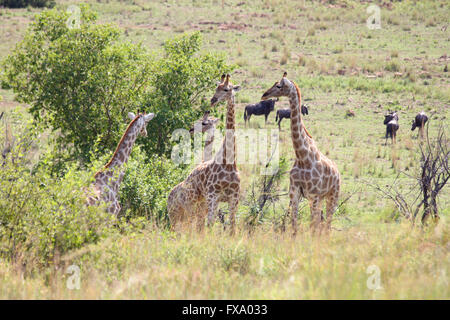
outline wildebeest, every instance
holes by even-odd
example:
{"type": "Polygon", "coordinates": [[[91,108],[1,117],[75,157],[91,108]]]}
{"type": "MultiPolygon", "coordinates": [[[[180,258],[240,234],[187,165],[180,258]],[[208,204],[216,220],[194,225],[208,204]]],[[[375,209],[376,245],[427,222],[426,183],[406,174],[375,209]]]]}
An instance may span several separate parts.
{"type": "Polygon", "coordinates": [[[396,133],[399,128],[399,126],[398,122],[399,118],[397,112],[390,112],[389,114],[385,115],[384,125],[386,125],[386,134],[385,139],[386,137],[385,145],[387,144],[387,140],[390,135],[393,144],[397,143],[396,142],[396,133]]]}
{"type": "MultiPolygon", "coordinates": [[[[275,121],[278,121],[278,126],[280,130],[281,128],[280,124],[282,120],[283,119],[285,118],[290,119],[291,112],[290,114],[290,108],[286,109],[278,109],[276,114],[276,118],[275,121]]],[[[308,107],[306,104],[302,104],[301,109],[302,116],[303,115],[307,115],[308,113],[308,107]]]]}
{"type": "Polygon", "coordinates": [[[414,131],[417,126],[419,129],[419,134],[420,138],[423,138],[424,136],[424,126],[425,124],[428,120],[428,116],[423,111],[419,113],[418,113],[412,123],[412,126],[411,130],[414,131]]]}
{"type": "Polygon", "coordinates": [[[267,118],[271,111],[274,111],[275,102],[277,102],[278,98],[276,99],[271,99],[263,101],[258,102],[260,103],[254,104],[250,104],[245,107],[244,113],[244,117],[245,125],[249,122],[252,115],[264,115],[265,117],[265,123],[267,123],[267,118]]]}

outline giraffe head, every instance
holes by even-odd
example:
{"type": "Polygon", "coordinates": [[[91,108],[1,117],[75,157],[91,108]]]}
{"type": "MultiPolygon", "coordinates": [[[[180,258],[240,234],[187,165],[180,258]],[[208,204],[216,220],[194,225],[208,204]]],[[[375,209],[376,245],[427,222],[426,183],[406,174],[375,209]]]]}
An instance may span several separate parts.
{"type": "Polygon", "coordinates": [[[144,113],[138,113],[138,115],[136,115],[132,112],[129,112],[128,115],[129,118],[134,121],[134,120],[137,121],[138,128],[140,128],[139,133],[141,136],[146,137],[147,135],[146,127],[148,122],[156,115],[153,113],[146,114],[144,113]]]}
{"type": "Polygon", "coordinates": [[[275,82],[273,86],[265,92],[261,98],[261,100],[266,100],[273,97],[277,97],[276,98],[284,96],[289,96],[292,85],[291,81],[286,78],[287,74],[285,71],[280,81],[275,82]]]}
{"type": "Polygon", "coordinates": [[[196,125],[200,122],[201,124],[201,132],[203,133],[213,128],[215,128],[216,125],[219,120],[218,118],[210,117],[209,116],[210,112],[209,110],[205,111],[203,118],[201,119],[203,120],[196,122],[190,129],[189,131],[192,135],[195,131],[196,125]]]}
{"type": "Polygon", "coordinates": [[[222,101],[231,99],[235,94],[235,92],[239,91],[241,86],[237,85],[233,85],[229,80],[230,80],[230,76],[228,73],[226,76],[222,74],[221,80],[216,88],[215,94],[214,95],[211,100],[211,107],[213,107],[222,101]]]}

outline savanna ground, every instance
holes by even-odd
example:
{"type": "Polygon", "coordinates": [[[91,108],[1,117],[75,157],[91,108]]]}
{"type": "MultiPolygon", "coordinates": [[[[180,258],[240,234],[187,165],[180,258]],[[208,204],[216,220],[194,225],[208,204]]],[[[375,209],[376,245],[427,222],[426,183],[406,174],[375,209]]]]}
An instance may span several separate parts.
{"type": "MultiPolygon", "coordinates": [[[[164,40],[178,33],[201,31],[204,40],[202,50],[226,52],[229,61],[239,66],[233,75],[233,83],[243,86],[237,97],[237,128],[244,128],[243,109],[246,104],[259,101],[261,94],[287,71],[289,78],[299,83],[303,98],[310,108],[305,124],[322,152],[337,163],[342,177],[342,199],[352,196],[336,212],[330,237],[316,238],[309,233],[309,211],[305,201],[300,204],[301,231],[295,239],[263,222],[250,234],[244,227],[244,217],[250,209],[248,199],[252,184],[258,177],[259,165],[239,165],[242,195],[238,216],[239,232],[232,238],[218,225],[200,235],[190,230],[176,234],[149,224],[145,228],[123,235],[117,234],[99,242],[71,252],[60,258],[60,263],[25,276],[18,266],[0,260],[0,299],[52,298],[151,299],[402,299],[448,299],[450,295],[448,282],[449,262],[449,213],[450,197],[447,185],[439,199],[440,220],[437,228],[421,229],[402,219],[394,205],[367,184],[372,181],[382,186],[391,185],[399,172],[415,175],[419,164],[417,131],[410,132],[410,124],[414,116],[421,110],[433,115],[429,129],[432,137],[441,121],[448,128],[450,112],[450,90],[449,73],[443,70],[449,64],[450,34],[447,29],[450,10],[447,1],[410,1],[377,3],[381,9],[381,29],[371,30],[366,26],[368,2],[344,1],[223,1],[181,1],[86,1],[98,13],[100,22],[111,22],[125,29],[123,36],[157,51],[164,40]],[[396,145],[384,145],[383,114],[388,110],[399,110],[400,124],[396,145]],[[70,276],[65,273],[69,265],[78,265],[81,271],[81,289],[70,290],[66,287],[70,276]],[[380,287],[373,291],[378,269],[380,287]],[[354,110],[355,117],[345,117],[348,109],[354,110]]],[[[7,56],[39,9],[2,9],[0,13],[0,58],[7,56]]],[[[283,217],[288,205],[287,191],[290,178],[285,173],[279,190],[280,198],[266,214],[283,217]]],[[[288,121],[283,120],[280,135],[280,154],[287,159],[290,167],[293,157],[288,121]]],[[[0,111],[23,110],[28,106],[16,104],[12,91],[1,90],[0,111]]],[[[395,186],[406,193],[417,194],[413,179],[403,174],[395,186]]],[[[250,128],[265,128],[264,117],[252,116],[250,128]]],[[[64,8],[82,1],[57,1],[57,7],[64,8]]],[[[266,127],[277,130],[274,111],[266,127]]],[[[284,98],[275,107],[289,107],[284,98]]]]}

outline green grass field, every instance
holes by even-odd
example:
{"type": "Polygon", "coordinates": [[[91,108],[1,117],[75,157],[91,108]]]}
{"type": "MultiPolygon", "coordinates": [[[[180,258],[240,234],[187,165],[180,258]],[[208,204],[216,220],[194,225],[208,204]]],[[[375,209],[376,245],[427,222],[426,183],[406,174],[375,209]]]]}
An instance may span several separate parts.
{"type": "MultiPolygon", "coordinates": [[[[244,128],[243,111],[246,104],[258,102],[263,92],[287,71],[290,79],[297,82],[310,109],[304,120],[319,149],[337,164],[342,177],[341,198],[351,197],[336,213],[330,237],[316,238],[309,233],[309,209],[305,201],[300,204],[301,225],[299,235],[294,239],[287,233],[277,232],[270,223],[259,225],[251,235],[243,226],[243,217],[249,210],[247,200],[250,187],[258,176],[259,165],[239,165],[242,191],[237,234],[232,238],[218,226],[200,235],[188,230],[178,234],[149,225],[126,236],[118,235],[60,257],[57,264],[25,276],[20,267],[0,260],[0,299],[130,299],[450,299],[448,280],[450,243],[449,238],[450,193],[447,185],[438,202],[441,218],[436,228],[422,230],[399,218],[396,207],[368,185],[368,181],[384,186],[392,184],[398,173],[416,174],[419,161],[417,131],[410,130],[413,117],[422,110],[433,116],[429,126],[429,136],[435,135],[439,122],[448,128],[450,115],[450,73],[443,70],[450,62],[450,32],[447,28],[450,9],[447,1],[403,1],[380,5],[381,29],[371,30],[366,26],[368,2],[360,1],[294,1],[280,0],[240,1],[199,0],[163,1],[122,0],[57,1],[57,9],[87,1],[98,14],[100,22],[116,23],[125,30],[123,37],[159,52],[163,41],[183,32],[201,31],[203,38],[203,51],[225,52],[230,63],[239,65],[233,75],[233,83],[242,85],[242,90],[237,93],[237,128],[244,128]],[[400,125],[395,146],[385,145],[383,115],[388,110],[399,110],[400,125]],[[67,269],[72,263],[80,267],[81,284],[79,289],[69,290],[67,269]],[[376,266],[380,272],[380,287],[375,290],[368,284],[373,274],[369,266],[376,266]],[[355,117],[346,117],[347,110],[354,110],[355,117]]],[[[0,9],[0,58],[4,58],[24,35],[27,25],[40,9],[0,9]]],[[[280,135],[280,154],[288,160],[290,168],[294,158],[288,120],[283,120],[280,135]]],[[[0,112],[28,108],[15,102],[12,91],[0,90],[0,112]]],[[[403,174],[395,186],[406,193],[418,193],[411,189],[413,179],[403,174]]],[[[289,198],[285,195],[270,210],[275,215],[283,215],[288,206],[289,198]]],[[[250,128],[266,128],[263,117],[252,116],[250,128]]],[[[289,175],[284,174],[280,194],[286,194],[289,186],[289,175]]],[[[277,130],[274,111],[269,117],[267,128],[277,130]]],[[[281,99],[275,108],[288,108],[287,100],[281,99]]]]}

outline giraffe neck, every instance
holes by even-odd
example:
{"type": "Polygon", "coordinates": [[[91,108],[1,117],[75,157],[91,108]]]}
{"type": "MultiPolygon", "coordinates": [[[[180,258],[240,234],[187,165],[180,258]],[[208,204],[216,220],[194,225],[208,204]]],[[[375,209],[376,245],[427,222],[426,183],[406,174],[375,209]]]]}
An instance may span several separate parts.
{"type": "Polygon", "coordinates": [[[207,135],[206,137],[204,149],[203,154],[203,162],[208,161],[212,158],[212,151],[214,139],[214,135],[215,127],[213,127],[206,131],[207,135]]]}
{"type": "Polygon", "coordinates": [[[295,153],[297,160],[303,160],[308,157],[309,147],[313,142],[310,136],[307,132],[302,120],[300,107],[301,105],[301,94],[299,89],[295,83],[291,82],[291,91],[289,95],[289,100],[291,112],[291,135],[293,143],[295,153]]]}
{"type": "Polygon", "coordinates": [[[143,120],[139,117],[131,122],[121,139],[112,157],[109,162],[105,165],[104,169],[96,174],[96,178],[97,182],[105,183],[109,185],[117,179],[107,179],[106,176],[112,177],[111,173],[118,168],[119,168],[128,161],[132,148],[136,140],[141,128],[143,120]]]}
{"type": "Polygon", "coordinates": [[[234,96],[227,100],[227,111],[226,128],[224,140],[221,148],[216,156],[216,163],[224,164],[231,167],[228,169],[236,169],[236,157],[235,134],[235,113],[234,96]],[[222,158],[218,159],[219,155],[222,158]]]}

